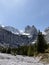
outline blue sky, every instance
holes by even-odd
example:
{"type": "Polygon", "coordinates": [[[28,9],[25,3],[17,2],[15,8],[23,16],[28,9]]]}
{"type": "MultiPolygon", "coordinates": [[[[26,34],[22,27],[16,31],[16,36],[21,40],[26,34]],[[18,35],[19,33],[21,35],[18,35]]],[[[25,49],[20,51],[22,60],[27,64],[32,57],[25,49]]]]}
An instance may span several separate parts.
{"type": "Polygon", "coordinates": [[[20,29],[24,29],[25,27],[25,26],[29,25],[33,26],[31,25],[35,25],[37,29],[43,30],[47,27],[49,26],[49,0],[0,0],[0,24],[5,25],[13,26],[14,27],[20,29]]]}

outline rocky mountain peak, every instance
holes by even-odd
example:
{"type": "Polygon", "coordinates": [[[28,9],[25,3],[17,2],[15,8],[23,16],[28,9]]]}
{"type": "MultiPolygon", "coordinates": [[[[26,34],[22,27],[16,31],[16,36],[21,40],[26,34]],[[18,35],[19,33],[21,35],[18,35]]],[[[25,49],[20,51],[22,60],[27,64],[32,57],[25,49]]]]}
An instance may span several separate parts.
{"type": "Polygon", "coordinates": [[[48,26],[45,30],[46,34],[47,33],[49,32],[49,28],[48,26]]]}
{"type": "Polygon", "coordinates": [[[35,26],[34,25],[32,26],[26,26],[25,31],[25,33],[29,33],[30,35],[37,34],[37,30],[35,26]]]}

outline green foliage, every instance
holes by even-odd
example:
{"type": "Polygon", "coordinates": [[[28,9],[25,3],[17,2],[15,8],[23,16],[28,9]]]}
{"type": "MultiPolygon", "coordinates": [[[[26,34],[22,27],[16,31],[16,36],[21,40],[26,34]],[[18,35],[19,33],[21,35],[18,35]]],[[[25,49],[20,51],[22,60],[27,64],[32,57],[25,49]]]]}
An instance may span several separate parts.
{"type": "Polygon", "coordinates": [[[13,48],[12,47],[11,52],[12,55],[16,55],[17,53],[17,48],[13,48]]]}
{"type": "Polygon", "coordinates": [[[1,47],[3,48],[0,49],[1,53],[6,53],[6,48],[1,47]]]}
{"type": "Polygon", "coordinates": [[[6,53],[11,54],[11,48],[9,46],[6,50],[6,53]]]}
{"type": "Polygon", "coordinates": [[[34,54],[34,47],[31,45],[29,45],[28,50],[28,54],[26,55],[30,56],[33,56],[34,54]]]}
{"type": "Polygon", "coordinates": [[[44,37],[40,31],[39,31],[38,35],[37,44],[37,52],[40,53],[44,53],[46,48],[47,48],[47,44],[44,38],[44,37]]]}
{"type": "Polygon", "coordinates": [[[22,55],[27,55],[28,47],[29,46],[20,46],[17,50],[17,54],[22,55]]]}

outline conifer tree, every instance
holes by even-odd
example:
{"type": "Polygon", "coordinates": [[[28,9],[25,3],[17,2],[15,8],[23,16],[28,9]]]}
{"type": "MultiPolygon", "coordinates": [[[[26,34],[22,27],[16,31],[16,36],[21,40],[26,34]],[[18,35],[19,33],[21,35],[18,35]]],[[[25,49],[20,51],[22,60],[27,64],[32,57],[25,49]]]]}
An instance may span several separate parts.
{"type": "Polygon", "coordinates": [[[42,32],[39,31],[37,41],[37,52],[40,53],[44,53],[46,48],[47,48],[47,44],[43,35],[42,36],[42,32]]]}

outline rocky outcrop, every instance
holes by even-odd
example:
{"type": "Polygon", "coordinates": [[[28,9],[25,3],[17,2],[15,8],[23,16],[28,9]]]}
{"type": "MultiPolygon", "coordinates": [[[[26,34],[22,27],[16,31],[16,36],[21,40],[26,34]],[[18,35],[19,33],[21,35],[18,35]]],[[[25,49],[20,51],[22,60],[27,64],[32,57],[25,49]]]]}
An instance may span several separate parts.
{"type": "Polygon", "coordinates": [[[45,29],[45,34],[46,32],[45,38],[48,43],[49,43],[49,27],[45,29]]]}
{"type": "Polygon", "coordinates": [[[30,25],[26,26],[25,30],[25,34],[26,33],[30,34],[33,40],[35,40],[37,37],[38,33],[36,28],[33,24],[33,26],[28,26],[30,25]]]}

